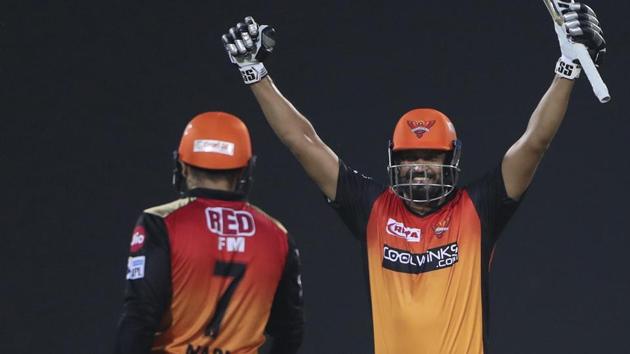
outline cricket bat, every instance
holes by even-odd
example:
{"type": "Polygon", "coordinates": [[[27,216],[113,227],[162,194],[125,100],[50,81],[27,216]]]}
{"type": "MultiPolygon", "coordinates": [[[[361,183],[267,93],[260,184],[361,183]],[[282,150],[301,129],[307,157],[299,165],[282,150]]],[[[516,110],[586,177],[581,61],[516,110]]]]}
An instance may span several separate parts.
{"type": "MultiPolygon", "coordinates": [[[[592,87],[595,94],[601,103],[605,103],[609,102],[611,98],[608,89],[594,63],[590,56],[586,47],[580,43],[572,43],[573,46],[581,66],[587,77],[592,87]]],[[[564,24],[564,20],[562,16],[558,0],[543,0],[548,10],[554,21],[561,26],[564,24]]]]}

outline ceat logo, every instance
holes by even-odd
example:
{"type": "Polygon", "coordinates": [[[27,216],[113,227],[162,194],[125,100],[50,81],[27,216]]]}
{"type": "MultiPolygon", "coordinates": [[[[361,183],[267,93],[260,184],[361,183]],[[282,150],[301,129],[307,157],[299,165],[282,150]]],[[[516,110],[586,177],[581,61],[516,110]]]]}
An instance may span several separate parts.
{"type": "Polygon", "coordinates": [[[210,207],[205,210],[207,222],[207,225],[210,231],[221,236],[252,236],[255,232],[255,225],[253,216],[248,211],[236,210],[228,208],[218,207],[210,207]]]}
{"type": "Polygon", "coordinates": [[[421,238],[421,230],[417,228],[406,227],[402,222],[399,222],[391,218],[389,218],[387,222],[386,231],[388,234],[405,239],[409,242],[420,242],[421,238]]]}
{"type": "Polygon", "coordinates": [[[411,130],[416,136],[418,139],[422,138],[424,134],[430,131],[431,127],[435,124],[435,120],[430,120],[432,121],[407,121],[408,125],[411,130]]]}
{"type": "Polygon", "coordinates": [[[146,234],[145,230],[143,226],[138,225],[134,228],[130,247],[130,252],[133,253],[137,252],[143,248],[146,238],[146,234]]]}
{"type": "Polygon", "coordinates": [[[447,217],[436,224],[434,228],[434,234],[439,237],[438,238],[442,236],[442,234],[443,234],[449,230],[450,217],[447,217]]]}

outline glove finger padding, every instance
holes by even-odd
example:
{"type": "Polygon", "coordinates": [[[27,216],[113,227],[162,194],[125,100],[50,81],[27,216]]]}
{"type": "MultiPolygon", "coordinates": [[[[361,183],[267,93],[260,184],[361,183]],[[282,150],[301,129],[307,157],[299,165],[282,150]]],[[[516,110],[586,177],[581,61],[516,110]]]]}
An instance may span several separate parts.
{"type": "Polygon", "coordinates": [[[573,42],[582,44],[586,46],[592,59],[597,66],[602,64],[606,46],[606,43],[603,36],[603,31],[594,11],[587,5],[579,3],[571,3],[568,8],[562,11],[566,33],[569,39],[573,42]]]}
{"type": "MultiPolygon", "coordinates": [[[[597,33],[603,40],[603,32],[601,28],[597,25],[593,23],[587,22],[571,21],[573,22],[565,23],[565,28],[567,35],[571,38],[583,35],[585,30],[588,29],[597,33]]],[[[597,46],[600,44],[598,43],[595,45],[597,46]]]]}
{"type": "Polygon", "coordinates": [[[562,16],[565,22],[565,23],[577,20],[577,21],[584,22],[590,22],[599,25],[599,21],[598,20],[595,16],[588,14],[582,13],[578,13],[574,11],[570,11],[572,12],[567,12],[562,16]]]}
{"type": "Polygon", "coordinates": [[[232,60],[233,56],[237,55],[238,51],[235,45],[232,40],[228,37],[229,36],[225,34],[223,35],[222,36],[222,41],[227,52],[231,60],[232,60]]]}
{"type": "Polygon", "coordinates": [[[568,12],[575,12],[579,13],[588,14],[594,17],[597,17],[595,12],[592,9],[592,8],[585,4],[581,3],[568,3],[564,2],[564,3],[559,1],[559,4],[562,8],[561,12],[563,15],[568,12]]]}
{"type": "Polygon", "coordinates": [[[593,9],[586,5],[581,3],[575,3],[563,1],[557,2],[564,23],[561,25],[555,24],[555,28],[558,38],[562,55],[556,65],[556,73],[561,76],[568,79],[575,79],[579,77],[581,70],[581,66],[578,61],[575,43],[583,44],[587,49],[596,66],[600,66],[603,62],[603,58],[606,51],[606,45],[600,23],[593,9]]]}
{"type": "Polygon", "coordinates": [[[233,42],[240,38],[240,36],[237,31],[236,27],[231,27],[228,31],[229,36],[233,42]]]}
{"type": "Polygon", "coordinates": [[[606,51],[606,43],[602,35],[592,27],[581,27],[582,34],[575,36],[572,35],[570,36],[573,42],[584,44],[587,48],[591,57],[598,68],[603,63],[603,59],[605,55],[606,51]]]}
{"type": "Polygon", "coordinates": [[[580,28],[581,33],[570,34],[571,39],[575,42],[584,44],[589,50],[597,50],[605,49],[606,43],[600,31],[597,31],[595,28],[586,26],[580,28]]]}
{"type": "Polygon", "coordinates": [[[267,25],[263,25],[259,26],[251,16],[244,17],[244,21],[236,24],[236,26],[230,28],[227,34],[222,35],[222,41],[231,62],[237,65],[246,84],[251,84],[260,81],[263,77],[267,75],[267,71],[263,64],[266,57],[272,52],[275,45],[275,30],[267,25]]]}
{"type": "Polygon", "coordinates": [[[243,42],[245,47],[248,51],[250,51],[254,49],[254,43],[252,37],[251,37],[249,32],[248,27],[245,23],[238,23],[236,27],[239,35],[243,42]]]}
{"type": "Polygon", "coordinates": [[[249,16],[244,18],[245,22],[247,25],[250,36],[255,37],[258,35],[258,24],[254,21],[253,17],[249,16]]]}
{"type": "Polygon", "coordinates": [[[596,37],[592,43],[588,43],[588,47],[589,46],[596,49],[606,43],[603,37],[603,33],[602,29],[598,26],[592,23],[578,23],[578,24],[566,27],[567,35],[575,41],[575,37],[583,36],[587,32],[593,32],[596,37]]]}
{"type": "Polygon", "coordinates": [[[240,35],[237,30],[236,27],[233,27],[228,30],[229,35],[228,37],[230,38],[232,43],[233,43],[237,50],[237,55],[240,55],[245,53],[246,51],[245,47],[240,35]]]}

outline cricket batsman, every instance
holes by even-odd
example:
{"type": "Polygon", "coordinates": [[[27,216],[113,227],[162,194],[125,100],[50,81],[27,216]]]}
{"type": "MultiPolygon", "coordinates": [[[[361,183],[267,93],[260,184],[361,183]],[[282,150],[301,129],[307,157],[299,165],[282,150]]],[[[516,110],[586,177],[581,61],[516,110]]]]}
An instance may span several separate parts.
{"type": "Polygon", "coordinates": [[[563,25],[555,24],[561,52],[551,84],[530,117],[526,130],[497,163],[495,168],[468,185],[458,185],[462,144],[451,121],[444,113],[432,108],[415,108],[401,116],[395,125],[389,147],[389,184],[380,183],[354,170],[319,138],[311,122],[283,96],[268,74],[263,62],[275,46],[274,30],[270,26],[259,25],[249,16],[221,37],[231,62],[237,66],[245,82],[251,89],[272,129],[299,161],[312,180],[316,183],[357,239],[363,243],[367,257],[375,353],[382,354],[484,353],[488,339],[488,275],[493,248],[501,232],[516,210],[535,173],[537,167],[553,139],[564,118],[574,84],[581,72],[573,43],[581,43],[587,47],[594,62],[600,65],[606,46],[598,20],[592,9],[581,3],[563,3],[562,15],[565,21],[563,25]]]}

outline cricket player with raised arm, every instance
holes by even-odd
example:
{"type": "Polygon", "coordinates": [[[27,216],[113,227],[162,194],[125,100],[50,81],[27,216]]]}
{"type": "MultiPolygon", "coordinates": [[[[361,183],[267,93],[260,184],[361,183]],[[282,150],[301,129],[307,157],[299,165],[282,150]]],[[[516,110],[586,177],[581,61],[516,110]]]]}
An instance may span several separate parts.
{"type": "Polygon", "coordinates": [[[375,353],[382,354],[484,353],[488,339],[488,274],[492,250],[502,230],[517,208],[521,199],[531,182],[537,167],[563,120],[574,84],[580,73],[573,44],[578,41],[587,47],[595,63],[599,64],[605,51],[605,42],[595,14],[586,4],[567,3],[562,12],[566,23],[556,26],[561,53],[551,85],[532,114],[524,134],[510,147],[494,169],[469,185],[458,186],[460,156],[462,145],[449,118],[436,109],[418,108],[405,113],[395,125],[389,149],[389,184],[381,184],[355,171],[319,138],[312,124],[280,93],[262,63],[275,46],[274,31],[270,26],[259,25],[249,16],[221,37],[231,62],[237,65],[245,82],[252,90],[268,122],[279,138],[291,151],[324,194],[355,236],[364,244],[367,253],[375,353]]]}

